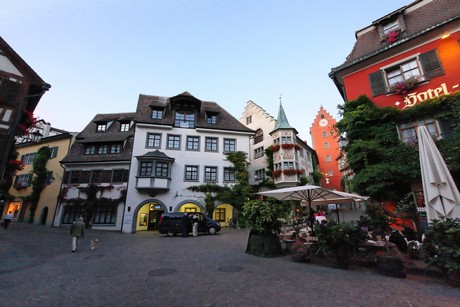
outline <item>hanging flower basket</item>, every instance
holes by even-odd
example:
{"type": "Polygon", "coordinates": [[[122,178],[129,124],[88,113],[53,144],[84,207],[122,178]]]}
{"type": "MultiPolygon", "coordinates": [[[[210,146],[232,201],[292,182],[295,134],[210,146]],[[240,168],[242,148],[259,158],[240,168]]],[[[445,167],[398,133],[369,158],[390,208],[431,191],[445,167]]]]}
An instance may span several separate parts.
{"type": "Polygon", "coordinates": [[[403,96],[406,96],[410,91],[411,90],[416,87],[416,86],[419,81],[419,77],[411,77],[403,81],[399,82],[398,82],[391,86],[390,91],[403,96]]]}

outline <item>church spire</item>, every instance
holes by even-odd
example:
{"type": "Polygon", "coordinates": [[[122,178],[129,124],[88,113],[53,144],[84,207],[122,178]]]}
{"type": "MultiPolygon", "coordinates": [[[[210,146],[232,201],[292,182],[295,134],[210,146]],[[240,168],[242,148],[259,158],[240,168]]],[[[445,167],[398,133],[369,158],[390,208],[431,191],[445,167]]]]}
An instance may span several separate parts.
{"type": "Polygon", "coordinates": [[[283,108],[281,98],[281,94],[280,97],[280,105],[279,109],[278,114],[276,125],[275,124],[274,130],[281,129],[293,129],[295,128],[291,127],[289,123],[283,108]]]}

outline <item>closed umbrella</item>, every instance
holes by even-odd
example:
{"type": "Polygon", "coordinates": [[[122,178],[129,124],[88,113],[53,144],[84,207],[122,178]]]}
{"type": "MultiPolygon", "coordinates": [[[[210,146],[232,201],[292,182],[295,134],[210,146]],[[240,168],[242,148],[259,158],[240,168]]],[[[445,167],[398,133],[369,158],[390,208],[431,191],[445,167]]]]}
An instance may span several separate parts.
{"type": "Polygon", "coordinates": [[[454,218],[460,216],[460,194],[456,185],[445,163],[430,134],[424,126],[418,126],[418,136],[420,163],[424,198],[428,220],[438,219],[444,217],[450,217],[454,218]]]}

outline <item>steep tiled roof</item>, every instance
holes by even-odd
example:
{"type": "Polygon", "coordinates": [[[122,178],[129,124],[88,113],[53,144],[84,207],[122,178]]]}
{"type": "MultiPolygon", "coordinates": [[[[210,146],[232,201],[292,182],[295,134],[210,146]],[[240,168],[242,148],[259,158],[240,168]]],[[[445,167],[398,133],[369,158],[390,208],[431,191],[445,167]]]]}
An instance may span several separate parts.
{"type": "Polygon", "coordinates": [[[385,16],[376,21],[370,26],[356,32],[356,41],[352,51],[348,56],[343,64],[331,70],[336,71],[360,61],[373,55],[391,48],[392,46],[381,40],[377,25],[383,23],[391,17],[400,12],[404,14],[404,19],[405,29],[401,34],[400,39],[392,45],[395,46],[419,35],[427,31],[452,20],[460,18],[460,6],[458,0],[434,0],[418,7],[423,1],[418,0],[403,8],[385,16]]]}
{"type": "Polygon", "coordinates": [[[64,163],[79,163],[105,161],[129,161],[131,157],[133,143],[134,127],[132,127],[126,132],[120,131],[120,126],[122,122],[131,122],[135,117],[135,113],[114,113],[110,114],[97,114],[89,124],[85,127],[83,131],[78,134],[75,141],[68,154],[62,161],[64,163]],[[85,155],[85,146],[92,143],[96,144],[111,143],[115,142],[123,142],[123,147],[122,152],[118,154],[92,155],[85,155]],[[96,132],[97,125],[101,123],[107,123],[107,130],[103,132],[96,132]]]}
{"type": "Polygon", "coordinates": [[[181,108],[180,105],[187,105],[189,108],[197,110],[196,114],[195,125],[196,128],[205,128],[219,130],[241,131],[242,132],[253,133],[254,131],[246,127],[219,105],[217,103],[208,101],[202,101],[194,97],[189,92],[185,92],[173,97],[165,97],[146,95],[139,95],[139,98],[136,113],[136,122],[172,126],[174,125],[174,108],[181,108]],[[164,115],[162,119],[152,119],[152,108],[164,108],[164,115]],[[206,113],[216,114],[218,119],[216,124],[208,124],[206,120],[206,113]]]}
{"type": "Polygon", "coordinates": [[[282,106],[282,104],[280,104],[277,120],[276,124],[273,130],[282,129],[293,129],[295,128],[291,127],[289,123],[286,115],[282,106]]]}

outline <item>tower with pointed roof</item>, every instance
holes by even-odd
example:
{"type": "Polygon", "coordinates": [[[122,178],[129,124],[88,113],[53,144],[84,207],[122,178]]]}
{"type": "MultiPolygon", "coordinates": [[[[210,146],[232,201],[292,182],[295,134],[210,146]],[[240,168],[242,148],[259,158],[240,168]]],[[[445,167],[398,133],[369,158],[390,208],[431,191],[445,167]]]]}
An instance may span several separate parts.
{"type": "Polygon", "coordinates": [[[262,188],[265,181],[273,181],[278,188],[282,187],[297,186],[301,181],[302,177],[309,177],[314,170],[316,156],[313,149],[297,136],[298,133],[296,129],[290,125],[281,102],[280,105],[277,119],[268,114],[265,110],[252,101],[249,100],[239,121],[254,130],[255,134],[251,141],[249,155],[250,164],[249,169],[249,181],[251,185],[259,185],[259,189],[262,188]]]}

